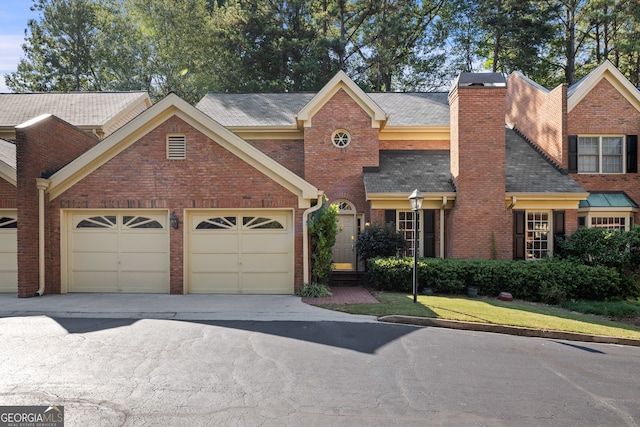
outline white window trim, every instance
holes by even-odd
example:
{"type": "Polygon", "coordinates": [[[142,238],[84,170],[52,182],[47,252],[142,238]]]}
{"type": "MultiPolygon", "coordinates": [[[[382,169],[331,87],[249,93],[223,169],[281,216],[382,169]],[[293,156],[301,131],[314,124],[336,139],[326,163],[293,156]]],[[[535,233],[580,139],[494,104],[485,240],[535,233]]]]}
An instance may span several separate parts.
{"type": "Polygon", "coordinates": [[[553,256],[553,232],[554,228],[553,223],[553,212],[545,210],[527,210],[525,213],[525,259],[529,261],[537,261],[545,259],[549,257],[553,256]],[[529,214],[547,214],[547,221],[548,225],[547,232],[547,247],[545,257],[539,258],[534,257],[536,256],[530,256],[530,251],[528,247],[528,241],[530,231],[529,226],[529,214]]]}
{"type": "Polygon", "coordinates": [[[578,173],[581,174],[615,175],[624,174],[626,170],[626,135],[612,134],[604,134],[600,135],[577,135],[577,144],[578,150],[577,154],[578,158],[578,173]],[[603,160],[602,145],[603,147],[602,139],[609,137],[621,138],[622,142],[621,153],[621,172],[603,172],[603,160]],[[580,171],[580,160],[581,156],[580,149],[580,138],[598,138],[598,172],[586,172],[580,171]]]}
{"type": "MultiPolygon", "coordinates": [[[[404,235],[405,231],[404,229],[400,227],[400,213],[414,213],[414,211],[410,210],[396,210],[396,230],[404,235]]],[[[423,224],[424,214],[420,214],[424,211],[419,211],[418,226],[418,234],[423,234],[422,231],[424,228],[423,224]]],[[[419,244],[418,251],[418,257],[424,257],[424,238],[417,243],[419,244]]],[[[413,249],[412,242],[409,242],[409,247],[407,250],[407,256],[413,256],[413,249]]],[[[413,219],[411,221],[413,224],[413,219]]]]}
{"type": "Polygon", "coordinates": [[[620,209],[614,210],[610,209],[602,210],[592,208],[587,210],[578,210],[578,218],[585,218],[585,228],[592,228],[592,218],[625,218],[625,231],[629,231],[634,225],[634,218],[635,210],[632,208],[621,210],[620,209]]]}

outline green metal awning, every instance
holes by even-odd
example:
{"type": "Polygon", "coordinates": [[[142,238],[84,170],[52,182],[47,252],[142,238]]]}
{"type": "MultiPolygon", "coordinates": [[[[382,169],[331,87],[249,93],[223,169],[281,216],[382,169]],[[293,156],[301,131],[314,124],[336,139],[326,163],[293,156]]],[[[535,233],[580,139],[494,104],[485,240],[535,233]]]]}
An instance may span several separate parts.
{"type": "Polygon", "coordinates": [[[593,192],[588,196],[587,200],[580,201],[579,208],[638,208],[637,204],[623,192],[593,192]]]}

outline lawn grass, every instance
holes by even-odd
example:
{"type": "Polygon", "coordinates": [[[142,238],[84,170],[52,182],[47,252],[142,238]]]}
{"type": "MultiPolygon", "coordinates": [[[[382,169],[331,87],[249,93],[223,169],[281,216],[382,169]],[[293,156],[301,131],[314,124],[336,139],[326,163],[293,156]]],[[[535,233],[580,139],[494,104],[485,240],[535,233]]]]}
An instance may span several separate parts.
{"type": "Polygon", "coordinates": [[[547,330],[554,330],[598,335],[640,339],[640,328],[624,323],[610,321],[599,317],[578,313],[547,305],[513,302],[506,302],[489,298],[470,298],[454,296],[418,296],[418,300],[415,304],[411,295],[399,293],[380,292],[373,294],[380,300],[379,304],[324,305],[325,308],[349,313],[379,316],[392,315],[404,315],[486,323],[533,328],[547,330]]]}

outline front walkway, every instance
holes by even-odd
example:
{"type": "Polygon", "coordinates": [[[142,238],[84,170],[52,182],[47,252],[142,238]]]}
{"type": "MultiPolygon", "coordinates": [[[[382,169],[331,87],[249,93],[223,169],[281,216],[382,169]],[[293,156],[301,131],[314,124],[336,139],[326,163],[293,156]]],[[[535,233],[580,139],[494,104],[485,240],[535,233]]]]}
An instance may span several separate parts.
{"type": "Polygon", "coordinates": [[[332,296],[324,298],[302,298],[302,301],[308,304],[313,305],[336,304],[354,304],[379,303],[379,301],[365,288],[358,286],[349,287],[343,286],[331,286],[332,296]]]}

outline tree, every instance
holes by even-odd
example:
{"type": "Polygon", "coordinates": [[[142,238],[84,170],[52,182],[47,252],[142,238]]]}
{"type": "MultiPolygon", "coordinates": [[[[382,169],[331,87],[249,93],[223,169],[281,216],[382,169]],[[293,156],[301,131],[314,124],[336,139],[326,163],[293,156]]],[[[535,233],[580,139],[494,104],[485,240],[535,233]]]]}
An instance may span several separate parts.
{"type": "Polygon", "coordinates": [[[234,92],[269,92],[312,91],[319,90],[338,69],[338,56],[336,52],[338,43],[337,32],[332,20],[334,16],[333,3],[328,0],[302,0],[259,2],[244,0],[232,0],[217,9],[215,16],[217,33],[215,38],[221,45],[227,56],[226,60],[230,67],[225,77],[225,89],[234,92]]]}
{"type": "MultiPolygon", "coordinates": [[[[368,90],[379,91],[393,91],[395,83],[402,82],[404,76],[415,71],[426,77],[430,71],[437,70],[437,64],[443,61],[442,47],[444,42],[443,34],[438,25],[440,11],[446,0],[434,0],[418,2],[411,0],[360,0],[355,3],[355,16],[351,21],[351,38],[346,45],[349,52],[347,58],[348,68],[352,68],[357,81],[368,90]]],[[[437,82],[438,87],[443,82],[437,82]]]]}
{"type": "Polygon", "coordinates": [[[216,59],[216,43],[209,4],[206,0],[125,0],[125,8],[137,26],[136,30],[147,49],[141,52],[141,56],[148,62],[148,78],[150,82],[149,89],[153,98],[160,98],[172,92],[193,103],[197,102],[207,90],[216,90],[217,86],[214,72],[216,59]]]}
{"type": "Polygon", "coordinates": [[[99,6],[95,3],[84,0],[35,0],[31,10],[40,12],[41,17],[40,21],[32,19],[27,23],[29,31],[25,30],[24,57],[18,64],[17,71],[6,76],[6,85],[14,91],[58,91],[101,90],[97,83],[97,70],[92,52],[96,42],[96,13],[99,6]]]}
{"type": "Polygon", "coordinates": [[[480,21],[479,25],[484,31],[484,39],[479,48],[493,72],[509,73],[518,70],[533,78],[548,74],[545,63],[539,58],[539,54],[544,46],[548,43],[553,35],[549,20],[555,6],[544,7],[538,0],[483,0],[480,5],[478,17],[480,21]]]}

